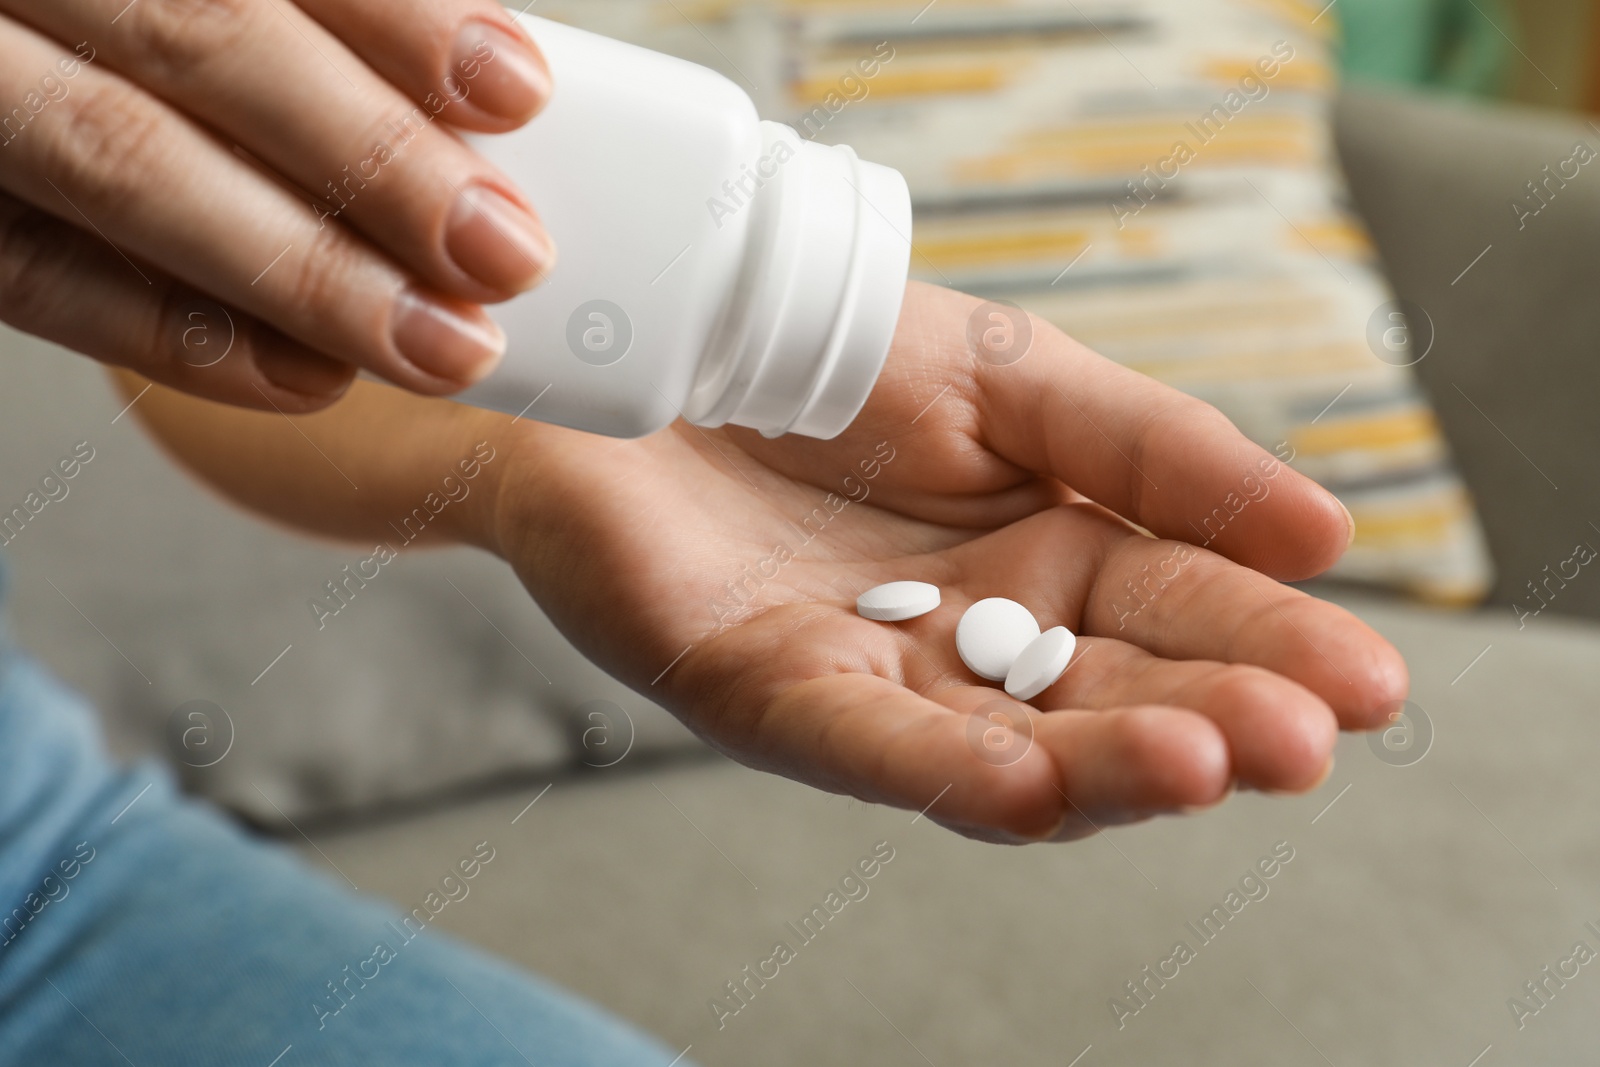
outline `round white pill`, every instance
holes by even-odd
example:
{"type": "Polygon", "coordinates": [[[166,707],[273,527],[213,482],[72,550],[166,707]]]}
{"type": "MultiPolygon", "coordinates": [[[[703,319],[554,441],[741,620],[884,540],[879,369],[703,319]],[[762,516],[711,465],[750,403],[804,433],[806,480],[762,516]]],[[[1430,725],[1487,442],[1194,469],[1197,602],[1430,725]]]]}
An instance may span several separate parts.
{"type": "Polygon", "coordinates": [[[991,681],[1003,681],[1020,653],[1040,635],[1040,626],[1031,613],[1019,603],[1001,598],[990,598],[979,601],[967,609],[958,624],[956,638],[958,654],[967,667],[979,676],[991,681]]]}
{"type": "Polygon", "coordinates": [[[1005,679],[1005,691],[1016,700],[1028,701],[1045,691],[1064,674],[1072,658],[1076,643],[1076,636],[1064,627],[1054,627],[1033,640],[1017,657],[1005,679]]]}
{"type": "Polygon", "coordinates": [[[910,620],[932,612],[940,606],[941,596],[939,588],[923,582],[901,581],[878,586],[860,595],[857,601],[857,610],[862,617],[877,621],[894,622],[910,620]]]}

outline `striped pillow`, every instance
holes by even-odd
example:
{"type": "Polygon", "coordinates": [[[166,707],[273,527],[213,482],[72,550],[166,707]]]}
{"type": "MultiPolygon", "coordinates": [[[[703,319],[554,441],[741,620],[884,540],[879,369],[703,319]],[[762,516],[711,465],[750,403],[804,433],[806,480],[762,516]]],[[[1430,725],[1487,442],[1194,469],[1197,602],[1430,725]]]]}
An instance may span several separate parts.
{"type": "Polygon", "coordinates": [[[1332,575],[1404,589],[1436,602],[1467,603],[1485,595],[1492,572],[1475,513],[1428,404],[1407,367],[1427,355],[1376,268],[1369,239],[1348,210],[1331,138],[1331,18],[1318,18],[1322,4],[1287,0],[1009,0],[700,0],[547,0],[544,13],[718,67],[752,92],[766,116],[789,121],[808,138],[852,145],[866,157],[903,170],[917,200],[914,270],[927,280],[1022,305],[1112,358],[1215,404],[1250,437],[1337,493],[1357,520],[1357,541],[1332,575]]]}

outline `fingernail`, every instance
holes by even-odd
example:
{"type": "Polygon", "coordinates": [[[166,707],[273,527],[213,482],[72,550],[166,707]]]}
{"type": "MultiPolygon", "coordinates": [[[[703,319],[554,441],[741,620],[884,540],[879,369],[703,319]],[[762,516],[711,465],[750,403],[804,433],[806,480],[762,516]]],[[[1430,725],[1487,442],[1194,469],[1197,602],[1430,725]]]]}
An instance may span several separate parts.
{"type": "Polygon", "coordinates": [[[1318,788],[1325,784],[1331,776],[1335,768],[1336,760],[1336,756],[1330,755],[1323,771],[1320,776],[1312,786],[1306,791],[1309,792],[1318,788]]]}
{"type": "Polygon", "coordinates": [[[1056,841],[1063,832],[1068,822],[1068,814],[1064,812],[1051,828],[1044,832],[1037,835],[1021,838],[1022,843],[1032,844],[1037,843],[1047,843],[1056,841]]]}
{"type": "Polygon", "coordinates": [[[454,81],[446,86],[457,100],[463,99],[479,110],[499,118],[520,122],[530,119],[540,110],[552,92],[553,83],[546,61],[526,39],[491,22],[474,20],[466,23],[458,33],[452,55],[451,75],[454,81]]]}
{"type": "Polygon", "coordinates": [[[1335,498],[1345,515],[1347,522],[1348,533],[1347,534],[1347,549],[1355,543],[1357,531],[1355,521],[1348,508],[1340,501],[1335,498]]]}
{"type": "Polygon", "coordinates": [[[354,377],[354,368],[305,349],[286,339],[280,343],[257,343],[254,352],[256,366],[266,380],[281,389],[306,397],[327,397],[337,395],[347,389],[354,377]]]}
{"type": "Polygon", "coordinates": [[[397,349],[406,360],[424,373],[465,387],[483,379],[497,366],[505,351],[506,339],[504,332],[486,313],[473,305],[450,303],[415,290],[405,290],[397,299],[392,322],[392,336],[397,349]]]}
{"type": "Polygon", "coordinates": [[[459,195],[447,224],[445,250],[460,269],[482,284],[498,291],[517,293],[533,287],[547,274],[555,259],[554,247],[538,220],[526,209],[489,185],[476,185],[459,195]]]}

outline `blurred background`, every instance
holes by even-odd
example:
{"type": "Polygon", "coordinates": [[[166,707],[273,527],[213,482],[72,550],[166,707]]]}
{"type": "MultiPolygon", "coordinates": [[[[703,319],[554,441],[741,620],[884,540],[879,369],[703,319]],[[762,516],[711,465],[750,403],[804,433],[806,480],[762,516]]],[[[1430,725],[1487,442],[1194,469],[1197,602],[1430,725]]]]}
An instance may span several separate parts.
{"type": "Polygon", "coordinates": [[[1600,109],[1600,82],[1595,81],[1600,54],[1600,24],[1595,20],[1596,5],[1589,0],[1339,0],[1335,8],[1344,30],[1343,69],[1351,82],[1438,87],[1463,94],[1516,101],[1535,106],[1594,112],[1600,109]]]}
{"type": "Polygon", "coordinates": [[[542,0],[537,10],[724,68],[781,120],[810,114],[876,40],[896,42],[897,59],[826,123],[825,135],[906,170],[918,200],[918,271],[1030,307],[1117,358],[1215,402],[1266,447],[1291,443],[1299,468],[1341,494],[1358,518],[1358,545],[1318,594],[1346,603],[1402,648],[1414,673],[1413,698],[1389,732],[1341,739],[1335,773],[1314,796],[1237,796],[1214,813],[1129,827],[1069,846],[1014,851],[965,842],[913,813],[868,807],[733,766],[573,652],[499,562],[471,552],[407,553],[323,629],[307,603],[368,549],[307,543],[228,509],[167,464],[92,363],[0,330],[0,503],[15,503],[81,442],[94,453],[70,488],[0,547],[11,583],[9,613],[20,641],[99,707],[119,753],[164,761],[194,794],[301,850],[310,865],[408,908],[477,840],[498,848],[496,864],[436,925],[580,990],[708,1065],[935,1064],[1557,1064],[1593,1062],[1600,984],[1589,968],[1542,1000],[1526,987],[1582,940],[1600,951],[1600,854],[1594,847],[1600,756],[1600,577],[1568,570],[1576,544],[1600,545],[1599,177],[1545,178],[1581,145],[1600,150],[1600,4],[1583,0],[774,0],[542,0]],[[881,841],[896,858],[793,964],[729,1020],[714,1009],[732,981],[881,841]],[[1168,191],[1124,227],[1108,207],[1281,41],[1296,53],[1168,191]],[[1259,899],[1202,946],[1188,930],[1273,851],[1294,853],[1259,899]],[[1199,956],[1143,1004],[1127,988],[1183,938],[1199,956]]]}

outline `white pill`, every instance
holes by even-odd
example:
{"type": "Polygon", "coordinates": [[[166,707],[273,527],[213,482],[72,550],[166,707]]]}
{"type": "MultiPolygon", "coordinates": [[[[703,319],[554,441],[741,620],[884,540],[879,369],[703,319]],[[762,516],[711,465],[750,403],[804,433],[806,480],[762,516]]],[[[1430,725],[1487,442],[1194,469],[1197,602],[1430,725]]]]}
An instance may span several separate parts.
{"type": "Polygon", "coordinates": [[[893,622],[910,620],[929,613],[940,607],[941,595],[938,587],[923,582],[901,581],[878,586],[860,595],[857,601],[857,610],[862,617],[877,621],[893,622]]]}
{"type": "Polygon", "coordinates": [[[1072,658],[1076,643],[1076,636],[1064,627],[1055,627],[1042,634],[1028,645],[1015,660],[1005,680],[1006,693],[1017,700],[1028,701],[1045,691],[1064,674],[1072,658]]]}
{"type": "Polygon", "coordinates": [[[956,636],[957,649],[961,659],[973,672],[988,680],[1003,682],[1020,653],[1040,635],[1040,626],[1031,613],[1019,603],[1001,598],[989,598],[976,603],[967,609],[958,624],[956,636]]]}

